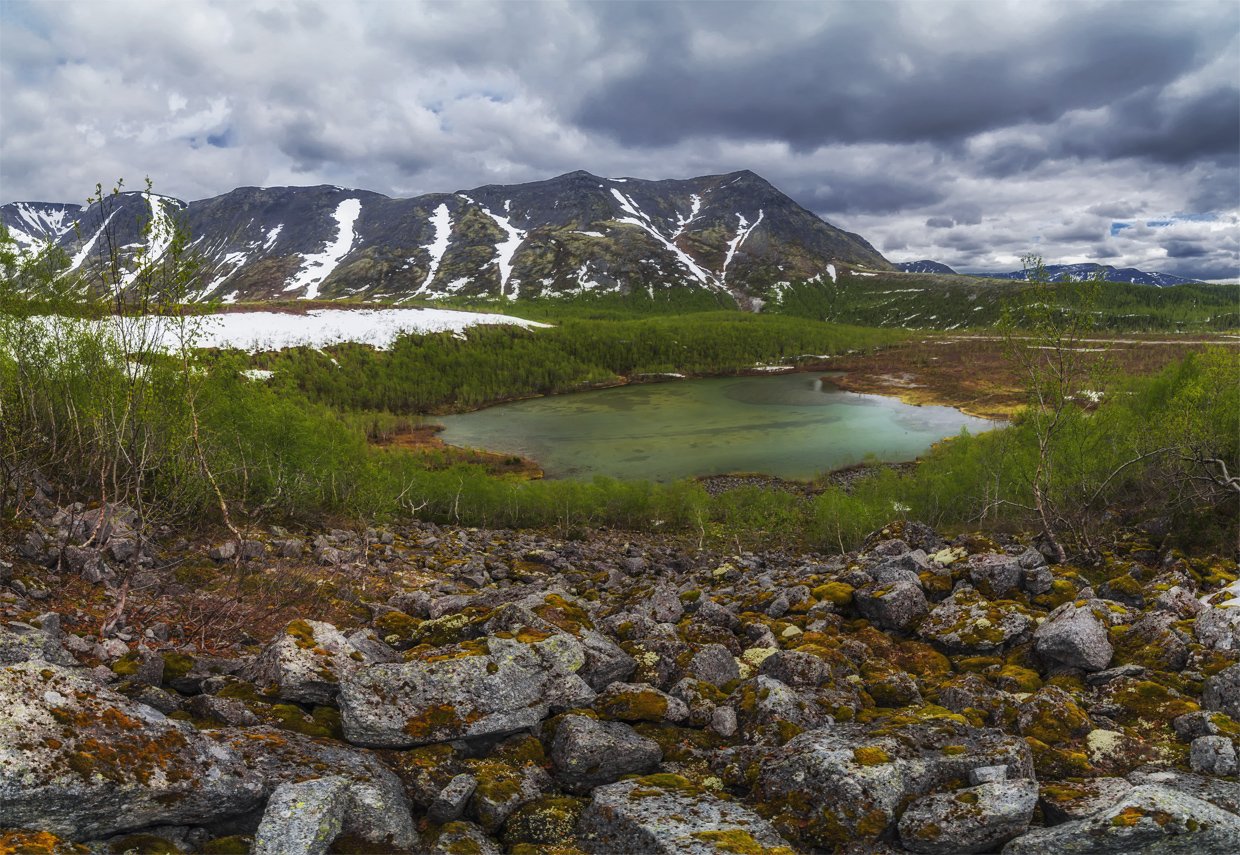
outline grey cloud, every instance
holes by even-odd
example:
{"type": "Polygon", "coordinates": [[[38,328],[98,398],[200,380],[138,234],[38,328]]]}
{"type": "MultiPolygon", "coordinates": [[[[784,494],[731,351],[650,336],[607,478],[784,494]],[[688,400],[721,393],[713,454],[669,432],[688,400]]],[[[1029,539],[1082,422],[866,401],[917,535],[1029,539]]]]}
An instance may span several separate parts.
{"type": "Polygon", "coordinates": [[[955,226],[954,218],[941,216],[929,217],[925,222],[926,228],[937,229],[949,229],[955,226]]]}

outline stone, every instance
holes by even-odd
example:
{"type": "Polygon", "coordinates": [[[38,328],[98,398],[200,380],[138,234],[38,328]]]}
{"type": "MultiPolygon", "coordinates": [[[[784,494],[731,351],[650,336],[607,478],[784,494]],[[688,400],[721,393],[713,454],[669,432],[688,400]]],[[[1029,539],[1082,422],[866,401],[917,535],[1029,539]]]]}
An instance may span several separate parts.
{"type": "Polygon", "coordinates": [[[1033,779],[1033,760],[1026,741],[991,729],[975,728],[944,719],[932,723],[909,725],[881,735],[871,735],[854,725],[837,725],[801,733],[762,759],[753,794],[764,811],[780,828],[797,828],[798,843],[830,850],[848,844],[866,846],[892,830],[898,811],[911,798],[928,794],[962,778],[980,766],[1005,766],[1008,780],[1033,779]]]}
{"type": "Polygon", "coordinates": [[[831,668],[825,660],[812,654],[794,650],[789,651],[777,650],[763,659],[758,668],[759,674],[769,677],[794,688],[814,688],[828,681],[832,675],[831,668]]]}
{"type": "Polygon", "coordinates": [[[239,700],[203,694],[192,697],[184,705],[184,709],[196,719],[211,722],[220,722],[233,726],[252,726],[260,723],[260,719],[239,700]]]}
{"type": "Polygon", "coordinates": [[[1199,642],[1208,648],[1219,651],[1240,649],[1240,607],[1231,606],[1226,608],[1220,607],[1207,608],[1199,614],[1195,621],[1194,632],[1199,642]]]}
{"type": "Polygon", "coordinates": [[[1237,774],[1238,769],[1236,748],[1232,741],[1224,736],[1208,735],[1195,738],[1190,745],[1190,765],[1193,771],[1218,776],[1228,776],[1237,774]]]}
{"type": "Polygon", "coordinates": [[[327,705],[334,702],[341,680],[361,668],[369,660],[335,626],[324,622],[298,619],[291,622],[263,648],[251,665],[243,671],[243,676],[263,690],[274,689],[282,700],[308,704],[327,705]]]}
{"type": "Polygon", "coordinates": [[[1090,603],[1078,607],[1074,602],[1068,602],[1053,610],[1044,623],[1035,630],[1033,635],[1036,652],[1045,659],[1059,664],[1090,671],[1101,671],[1107,667],[1113,654],[1113,648],[1109,640],[1106,624],[1098,617],[1090,603]]]}
{"type": "Polygon", "coordinates": [[[597,786],[614,782],[625,775],[652,772],[662,759],[662,751],[656,742],[640,735],[628,725],[617,721],[599,721],[585,716],[567,715],[558,722],[550,752],[554,778],[570,793],[584,795],[597,786]]]}
{"type": "Polygon", "coordinates": [[[569,635],[535,633],[523,640],[520,634],[510,639],[492,636],[460,652],[402,664],[381,664],[359,669],[344,677],[338,699],[345,738],[352,743],[374,747],[404,748],[456,739],[498,736],[533,727],[549,715],[553,708],[569,708],[590,702],[595,692],[575,673],[586,662],[582,646],[569,635]]]}
{"type": "Polygon", "coordinates": [[[455,775],[435,798],[427,809],[427,817],[432,823],[441,824],[459,819],[463,814],[470,798],[474,793],[478,784],[477,778],[467,773],[455,775]]]}
{"type": "Polygon", "coordinates": [[[1038,800],[1038,784],[1031,780],[987,783],[961,790],[925,796],[911,803],[899,820],[898,829],[902,845],[910,851],[927,855],[952,855],[956,853],[978,853],[991,852],[1001,844],[1027,830],[1038,800]]]}
{"type": "Polygon", "coordinates": [[[157,824],[203,824],[256,807],[264,794],[260,778],[235,751],[145,705],[100,686],[79,671],[36,660],[0,668],[0,797],[6,826],[33,828],[75,839],[96,839],[157,824]]]}
{"type": "Polygon", "coordinates": [[[80,663],[61,645],[61,633],[19,622],[13,622],[0,627],[0,666],[35,660],[47,662],[66,667],[76,667],[80,663]]]}
{"type": "Polygon", "coordinates": [[[904,581],[885,586],[870,584],[854,592],[854,604],[861,615],[885,629],[904,631],[909,629],[928,613],[928,604],[924,593],[919,585],[904,581]]]}
{"type": "Polygon", "coordinates": [[[365,840],[379,851],[398,850],[412,848],[418,839],[413,823],[410,804],[400,779],[372,754],[326,740],[318,740],[287,731],[266,727],[253,727],[242,729],[223,729],[205,732],[220,748],[240,754],[246,767],[259,777],[263,796],[270,796],[280,785],[325,777],[325,772],[348,781],[349,803],[343,822],[343,833],[365,840]]]}
{"type": "Polygon", "coordinates": [[[1027,609],[1014,603],[992,603],[975,590],[963,588],[952,592],[950,596],[935,606],[918,627],[917,634],[948,653],[981,655],[997,653],[1009,646],[1027,640],[1037,623],[1027,609]]]}
{"type": "Polygon", "coordinates": [[[590,804],[583,813],[577,826],[579,844],[586,852],[607,855],[618,853],[644,853],[648,855],[719,855],[723,853],[760,852],[770,855],[794,855],[793,850],[766,820],[735,802],[722,800],[696,787],[687,780],[675,775],[652,775],[600,787],[594,790],[590,804]]]}
{"type": "Polygon", "coordinates": [[[736,660],[728,648],[720,644],[707,644],[697,651],[690,660],[688,667],[688,673],[697,679],[718,687],[740,678],[740,671],[736,660]]]}
{"type": "Polygon", "coordinates": [[[1040,789],[1040,802],[1047,825],[1054,825],[1087,818],[1108,807],[1119,799],[1132,788],[1132,784],[1123,778],[1103,777],[1072,781],[1043,782],[1040,789]]]}
{"type": "Polygon", "coordinates": [[[1018,558],[1002,554],[992,553],[969,556],[965,563],[971,581],[975,587],[989,598],[996,599],[1002,598],[1018,589],[1023,578],[1023,569],[1018,558]]]}
{"type": "Polygon", "coordinates": [[[733,708],[725,706],[719,706],[712,713],[708,729],[722,737],[729,738],[736,734],[738,727],[737,715],[733,708]]]}
{"type": "Polygon", "coordinates": [[[324,855],[341,831],[348,806],[348,780],[338,777],[328,777],[303,782],[282,784],[272,793],[254,838],[253,855],[324,855]]]}
{"type": "Polygon", "coordinates": [[[518,769],[499,764],[499,771],[494,768],[497,764],[483,762],[475,766],[475,773],[480,776],[479,784],[470,803],[469,814],[489,833],[496,833],[512,814],[522,806],[535,800],[554,789],[554,783],[545,771],[538,765],[526,765],[518,769]],[[486,773],[500,771],[496,777],[485,777],[486,773]]]}
{"type": "Polygon", "coordinates": [[[614,682],[626,681],[631,677],[637,666],[636,660],[608,637],[599,632],[587,629],[582,631],[578,639],[585,653],[585,663],[578,673],[594,691],[601,691],[614,682]]]}
{"type": "Polygon", "coordinates": [[[454,821],[444,825],[426,850],[431,855],[458,855],[458,853],[469,853],[469,855],[503,855],[503,849],[488,836],[484,830],[474,823],[465,821],[454,821]]]}
{"type": "Polygon", "coordinates": [[[1027,833],[1009,842],[1002,850],[1002,855],[1043,855],[1048,852],[1089,855],[1126,855],[1139,852],[1178,853],[1185,855],[1231,855],[1240,849],[1240,817],[1203,800],[1156,785],[1135,786],[1109,806],[1090,817],[1027,833]]]}
{"type": "Polygon", "coordinates": [[[685,702],[646,683],[616,683],[610,685],[594,699],[592,707],[603,718],[629,722],[642,721],[682,723],[689,719],[689,709],[685,702]]]}
{"type": "Polygon", "coordinates": [[[977,786],[982,784],[1003,782],[1007,780],[1007,766],[985,766],[973,769],[969,773],[969,782],[971,786],[977,786]]]}
{"type": "Polygon", "coordinates": [[[1233,719],[1240,721],[1240,663],[1229,667],[1212,676],[1205,682],[1202,693],[1202,706],[1206,709],[1224,712],[1233,719]]]}

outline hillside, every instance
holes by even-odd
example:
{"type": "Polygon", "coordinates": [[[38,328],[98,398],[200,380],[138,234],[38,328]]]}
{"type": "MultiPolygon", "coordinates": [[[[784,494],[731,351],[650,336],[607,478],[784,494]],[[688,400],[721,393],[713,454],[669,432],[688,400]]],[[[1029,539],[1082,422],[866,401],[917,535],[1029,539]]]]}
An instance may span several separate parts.
{"type": "Polygon", "coordinates": [[[459,192],[395,199],[371,192],[332,187],[239,188],[221,196],[189,203],[163,196],[124,192],[83,209],[59,204],[18,202],[0,207],[0,220],[23,248],[51,240],[69,255],[74,269],[84,269],[101,247],[109,243],[132,251],[144,244],[157,257],[166,246],[141,232],[145,223],[175,217],[187,228],[205,264],[196,298],[248,301],[348,298],[391,301],[462,296],[510,298],[691,288],[726,295],[747,308],[753,297],[774,283],[808,279],[850,264],[887,271],[892,267],[866,240],[828,224],[750,171],[678,180],[603,178],[579,171],[542,181],[518,185],[489,185],[459,192]]]}

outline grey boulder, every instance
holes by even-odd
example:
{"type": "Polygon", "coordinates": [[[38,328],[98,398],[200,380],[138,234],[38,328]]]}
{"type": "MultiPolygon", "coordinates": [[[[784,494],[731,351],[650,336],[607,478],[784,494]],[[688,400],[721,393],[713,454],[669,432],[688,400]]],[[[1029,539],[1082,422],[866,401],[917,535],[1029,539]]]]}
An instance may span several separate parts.
{"type": "Polygon", "coordinates": [[[861,615],[885,629],[905,631],[927,614],[928,604],[921,586],[909,581],[899,581],[889,585],[870,584],[854,592],[854,604],[861,615]]]}
{"type": "Polygon", "coordinates": [[[1045,622],[1035,630],[1033,636],[1037,653],[1045,659],[1064,665],[1089,671],[1100,671],[1106,668],[1114,654],[1109,639],[1106,625],[1098,616],[1090,602],[1079,606],[1070,601],[1052,611],[1045,622]]]}
{"type": "Polygon", "coordinates": [[[579,843],[586,851],[600,855],[713,855],[717,853],[745,851],[792,854],[791,848],[767,821],[748,809],[695,788],[686,780],[670,776],[654,776],[625,781],[597,788],[577,825],[579,843]]]}
{"type": "Polygon", "coordinates": [[[323,855],[342,830],[349,800],[349,782],[344,778],[329,777],[302,782],[281,784],[272,794],[254,838],[253,855],[323,855]]]}
{"type": "Polygon", "coordinates": [[[369,661],[364,653],[356,648],[335,626],[319,621],[295,620],[267,644],[244,673],[245,678],[262,688],[275,690],[281,699],[300,703],[326,705],[332,703],[339,689],[339,682],[369,661]]]}
{"type": "Polygon", "coordinates": [[[642,774],[652,771],[662,759],[662,751],[656,742],[640,735],[628,725],[617,721],[599,721],[585,716],[569,715],[559,721],[550,753],[555,778],[568,792],[584,795],[597,786],[613,782],[627,774],[642,774]]]}
{"type": "Polygon", "coordinates": [[[157,824],[203,824],[252,809],[263,798],[262,782],[235,751],[217,743],[185,724],[168,720],[162,713],[98,685],[83,673],[36,660],[0,668],[0,798],[5,826],[43,830],[73,839],[93,839],[157,824]]]}
{"type": "Polygon", "coordinates": [[[567,708],[590,702],[595,692],[575,673],[586,662],[583,648],[572,636],[555,634],[530,640],[492,636],[484,640],[485,647],[476,647],[455,657],[451,653],[428,661],[376,665],[355,671],[343,680],[338,700],[346,740],[359,745],[402,748],[458,739],[501,735],[532,727],[548,716],[553,707],[567,708]]]}
{"type": "Polygon", "coordinates": [[[901,843],[910,851],[927,855],[949,855],[953,853],[976,853],[991,852],[1000,844],[1027,831],[1038,799],[1038,784],[1031,780],[987,783],[971,788],[925,796],[913,802],[901,817],[898,826],[901,843]]]}
{"type": "Polygon", "coordinates": [[[1205,682],[1202,693],[1202,706],[1206,709],[1224,712],[1233,719],[1240,720],[1240,663],[1229,667],[1212,676],[1205,682]]]}
{"type": "Polygon", "coordinates": [[[1201,799],[1156,785],[1141,785],[1133,788],[1107,808],[1088,818],[1030,832],[1009,842],[1002,850],[1003,855],[1043,855],[1048,852],[1063,853],[1088,853],[1092,855],[1128,855],[1132,853],[1183,853],[1189,855],[1231,855],[1240,850],[1240,817],[1201,799]]]}

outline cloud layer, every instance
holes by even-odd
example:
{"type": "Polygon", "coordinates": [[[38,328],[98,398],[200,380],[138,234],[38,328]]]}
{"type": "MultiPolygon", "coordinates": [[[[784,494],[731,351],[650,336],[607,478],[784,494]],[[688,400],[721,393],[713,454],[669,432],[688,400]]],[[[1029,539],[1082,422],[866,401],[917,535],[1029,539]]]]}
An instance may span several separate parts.
{"type": "Polygon", "coordinates": [[[96,183],[152,177],[158,190],[190,200],[244,185],[340,183],[400,196],[538,179],[580,168],[609,176],[678,177],[750,168],[832,223],[863,235],[894,261],[933,258],[963,270],[1010,269],[1030,250],[1059,263],[1095,260],[1211,279],[1235,278],[1240,269],[1240,9],[1234,2],[1002,3],[480,3],[92,2],[8,3],[0,6],[0,200],[81,201],[96,183]]]}

